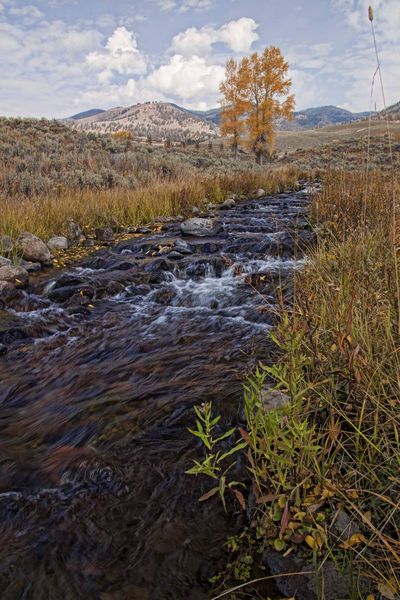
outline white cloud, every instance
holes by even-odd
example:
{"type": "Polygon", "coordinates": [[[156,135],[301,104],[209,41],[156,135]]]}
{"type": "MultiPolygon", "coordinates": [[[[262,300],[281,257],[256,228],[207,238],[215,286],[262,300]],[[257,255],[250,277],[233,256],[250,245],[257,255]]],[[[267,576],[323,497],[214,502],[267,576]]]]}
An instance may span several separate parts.
{"type": "Polygon", "coordinates": [[[144,73],[147,68],[145,57],[138,49],[135,34],[124,27],[118,27],[109,38],[103,50],[89,53],[86,58],[86,62],[88,66],[98,72],[98,77],[101,82],[106,82],[110,81],[114,73],[118,73],[119,75],[140,74],[144,73]]]}
{"type": "Polygon", "coordinates": [[[178,54],[171,57],[170,61],[165,65],[163,65],[151,73],[147,79],[147,84],[151,89],[158,90],[167,96],[177,96],[186,101],[190,99],[203,98],[208,95],[215,94],[224,75],[224,68],[218,65],[208,64],[205,59],[197,56],[186,58],[178,54]]]}
{"type": "Polygon", "coordinates": [[[244,53],[250,51],[253,44],[259,37],[256,32],[258,25],[254,19],[244,17],[228,22],[217,29],[208,25],[200,29],[193,27],[189,28],[175,36],[172,41],[171,46],[172,51],[185,56],[198,55],[202,55],[212,50],[213,45],[220,43],[224,44],[231,50],[236,53],[244,53]]]}

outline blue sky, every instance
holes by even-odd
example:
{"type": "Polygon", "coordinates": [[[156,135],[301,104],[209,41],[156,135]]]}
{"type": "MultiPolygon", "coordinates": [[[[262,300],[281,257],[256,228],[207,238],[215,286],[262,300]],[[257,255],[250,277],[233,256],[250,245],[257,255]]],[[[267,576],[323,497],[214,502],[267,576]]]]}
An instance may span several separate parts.
{"type": "MultiPolygon", "coordinates": [[[[223,76],[225,61],[231,56],[238,58],[271,45],[278,45],[289,62],[298,109],[328,104],[334,104],[356,111],[370,109],[371,81],[376,68],[367,11],[370,0],[68,0],[0,0],[0,115],[61,117],[94,107],[107,108],[151,100],[172,101],[190,108],[205,109],[218,105],[218,85],[223,76]]],[[[400,0],[377,0],[374,4],[377,31],[388,103],[400,101],[400,0]]],[[[382,106],[380,91],[375,88],[372,105],[382,106]]]]}

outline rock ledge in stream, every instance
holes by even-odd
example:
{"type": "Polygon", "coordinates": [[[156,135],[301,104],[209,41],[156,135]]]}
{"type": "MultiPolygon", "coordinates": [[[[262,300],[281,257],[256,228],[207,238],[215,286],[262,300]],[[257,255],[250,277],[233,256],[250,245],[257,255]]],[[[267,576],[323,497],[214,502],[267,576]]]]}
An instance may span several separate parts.
{"type": "Polygon", "coordinates": [[[203,237],[211,236],[216,234],[222,230],[221,225],[216,221],[212,219],[202,218],[191,218],[181,223],[181,231],[183,235],[203,237]]]}

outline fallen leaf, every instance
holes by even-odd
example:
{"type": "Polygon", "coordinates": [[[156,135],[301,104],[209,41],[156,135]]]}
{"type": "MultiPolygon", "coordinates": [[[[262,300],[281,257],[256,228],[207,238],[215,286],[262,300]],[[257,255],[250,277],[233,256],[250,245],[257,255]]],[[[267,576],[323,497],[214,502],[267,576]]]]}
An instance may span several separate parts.
{"type": "Polygon", "coordinates": [[[382,583],[378,584],[378,590],[381,595],[388,600],[395,600],[395,592],[391,585],[390,585],[386,583],[382,583]]]}
{"type": "Polygon", "coordinates": [[[290,503],[286,502],[282,515],[280,525],[280,535],[282,536],[288,528],[291,516],[290,513],[289,504],[290,503]]]}

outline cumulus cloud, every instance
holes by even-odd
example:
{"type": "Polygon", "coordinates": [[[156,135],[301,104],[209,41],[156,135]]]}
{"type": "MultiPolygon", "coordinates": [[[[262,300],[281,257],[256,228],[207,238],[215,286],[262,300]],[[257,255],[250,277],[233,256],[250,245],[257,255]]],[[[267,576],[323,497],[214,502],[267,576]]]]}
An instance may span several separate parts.
{"type": "Polygon", "coordinates": [[[258,25],[254,19],[243,17],[237,20],[233,20],[223,25],[219,28],[208,26],[199,29],[194,27],[189,28],[174,37],[171,44],[171,49],[177,53],[185,56],[196,55],[201,55],[211,51],[214,44],[221,43],[225,45],[231,50],[236,53],[244,53],[250,50],[254,42],[258,40],[259,36],[256,32],[258,25]]]}
{"type": "Polygon", "coordinates": [[[101,82],[109,82],[115,72],[120,75],[139,74],[146,72],[147,67],[144,55],[139,51],[135,34],[124,27],[118,27],[108,39],[104,49],[101,51],[92,52],[87,55],[86,60],[87,65],[98,72],[98,77],[101,82]]]}
{"type": "Polygon", "coordinates": [[[224,68],[218,65],[208,64],[205,59],[197,56],[186,58],[178,54],[173,56],[167,64],[161,66],[152,72],[147,79],[146,83],[151,89],[158,90],[166,96],[171,95],[179,97],[185,100],[203,97],[211,93],[215,93],[224,74],[224,68]]]}

